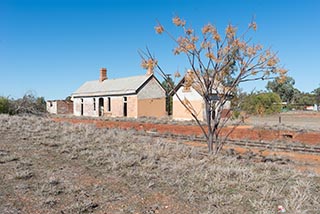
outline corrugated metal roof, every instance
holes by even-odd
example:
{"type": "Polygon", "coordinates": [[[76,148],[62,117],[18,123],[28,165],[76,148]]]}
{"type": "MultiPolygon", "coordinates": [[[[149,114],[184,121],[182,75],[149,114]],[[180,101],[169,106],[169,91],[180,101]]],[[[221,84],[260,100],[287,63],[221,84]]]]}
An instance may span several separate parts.
{"type": "Polygon", "coordinates": [[[130,94],[138,92],[136,91],[152,76],[141,75],[143,76],[136,76],[124,78],[112,79],[107,79],[102,82],[98,81],[100,80],[88,81],[86,82],[71,95],[76,96],[96,96],[109,95],[130,94]]]}

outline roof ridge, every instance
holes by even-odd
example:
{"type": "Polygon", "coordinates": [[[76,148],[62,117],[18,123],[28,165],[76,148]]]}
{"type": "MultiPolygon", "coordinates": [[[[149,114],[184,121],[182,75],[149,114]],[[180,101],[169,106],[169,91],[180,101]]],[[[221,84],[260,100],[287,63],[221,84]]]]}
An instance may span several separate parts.
{"type": "Polygon", "coordinates": [[[73,94],[91,94],[89,93],[95,94],[99,94],[103,92],[103,94],[109,94],[134,93],[132,92],[137,93],[137,90],[153,77],[155,76],[153,75],[137,75],[139,76],[134,76],[119,78],[111,79],[107,79],[102,82],[98,80],[87,81],[74,92],[73,94]]]}
{"type": "MultiPolygon", "coordinates": [[[[145,75],[138,75],[126,77],[112,78],[105,79],[104,81],[111,80],[112,80],[127,79],[137,77],[145,77],[146,79],[150,77],[152,75],[148,76],[144,74],[145,75]]],[[[99,79],[94,79],[96,80],[89,80],[85,82],[90,82],[99,81],[99,79]]]]}

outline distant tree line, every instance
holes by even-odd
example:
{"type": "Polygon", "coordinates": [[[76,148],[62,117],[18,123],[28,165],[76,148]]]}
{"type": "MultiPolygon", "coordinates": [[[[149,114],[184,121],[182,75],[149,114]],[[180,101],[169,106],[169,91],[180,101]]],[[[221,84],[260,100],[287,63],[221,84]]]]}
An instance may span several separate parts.
{"type": "Polygon", "coordinates": [[[239,116],[240,112],[244,112],[248,114],[255,115],[261,115],[278,113],[282,111],[293,110],[305,110],[306,106],[320,105],[320,86],[309,93],[307,92],[302,92],[294,87],[295,81],[292,77],[288,77],[283,81],[279,81],[279,78],[275,78],[274,80],[268,82],[266,86],[266,91],[261,91],[250,93],[243,92],[240,90],[237,91],[233,100],[232,107],[235,117],[239,116]]]}
{"type": "Polygon", "coordinates": [[[45,113],[46,111],[46,103],[44,97],[37,97],[32,93],[28,92],[21,98],[15,99],[7,97],[1,96],[0,97],[0,113],[5,114],[15,115],[18,114],[31,114],[40,115],[45,113]]]}
{"type": "Polygon", "coordinates": [[[269,81],[266,87],[268,91],[274,92],[275,93],[279,95],[281,99],[285,104],[286,109],[290,110],[294,109],[301,110],[305,109],[306,106],[312,106],[315,104],[319,106],[320,102],[320,86],[312,91],[311,93],[306,92],[302,92],[296,88],[294,87],[295,83],[295,80],[291,77],[287,77],[286,81],[284,81],[280,82],[277,78],[272,81],[269,81]]]}

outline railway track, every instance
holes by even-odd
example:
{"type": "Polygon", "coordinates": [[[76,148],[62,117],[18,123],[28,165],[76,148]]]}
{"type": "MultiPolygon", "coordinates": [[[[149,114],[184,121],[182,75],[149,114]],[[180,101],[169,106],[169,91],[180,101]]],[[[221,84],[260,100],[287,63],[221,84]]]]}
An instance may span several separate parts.
{"type": "MultiPolygon", "coordinates": [[[[320,146],[306,145],[307,144],[301,145],[295,145],[292,143],[285,144],[281,143],[282,144],[275,142],[255,141],[243,140],[232,140],[228,139],[230,140],[226,140],[226,145],[232,145],[239,146],[247,148],[254,148],[278,151],[295,152],[313,154],[320,155],[320,146]]],[[[189,136],[173,134],[167,135],[169,134],[161,134],[157,132],[147,131],[144,133],[138,133],[138,135],[149,136],[160,138],[164,138],[174,140],[192,141],[195,142],[206,143],[206,141],[204,137],[193,136],[189,136]]]]}
{"type": "MultiPolygon", "coordinates": [[[[233,140],[229,139],[226,141],[226,145],[231,145],[238,146],[246,148],[253,148],[264,149],[272,151],[278,151],[293,152],[306,153],[311,154],[320,155],[320,145],[298,144],[297,144],[290,142],[285,143],[287,144],[276,142],[263,141],[241,140],[233,140]]],[[[144,132],[136,132],[136,135],[157,137],[159,138],[163,138],[175,140],[191,141],[196,142],[206,143],[206,141],[204,137],[175,134],[172,133],[168,134],[162,134],[158,132],[145,130],[144,132]]],[[[73,123],[75,122],[73,121],[67,121],[73,123]]],[[[80,121],[80,119],[77,120],[80,121]]],[[[117,127],[120,128],[122,127],[117,127]]]]}

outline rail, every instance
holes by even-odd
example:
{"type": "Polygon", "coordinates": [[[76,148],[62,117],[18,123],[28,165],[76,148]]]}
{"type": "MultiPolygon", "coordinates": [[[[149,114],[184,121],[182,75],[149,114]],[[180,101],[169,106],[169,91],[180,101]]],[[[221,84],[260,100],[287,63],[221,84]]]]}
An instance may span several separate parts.
{"type": "MultiPolygon", "coordinates": [[[[258,148],[272,150],[282,151],[291,152],[289,151],[296,152],[306,153],[319,154],[320,156],[320,148],[319,146],[307,145],[293,145],[293,143],[287,144],[286,145],[277,143],[277,142],[256,141],[244,140],[233,140],[229,139],[227,140],[226,141],[226,145],[232,145],[244,147],[249,148],[258,148]]],[[[206,143],[206,139],[204,137],[194,136],[189,136],[173,134],[167,135],[169,134],[161,134],[157,132],[147,131],[143,133],[139,132],[138,131],[137,135],[145,135],[154,137],[170,139],[175,140],[181,140],[206,143]]]]}

